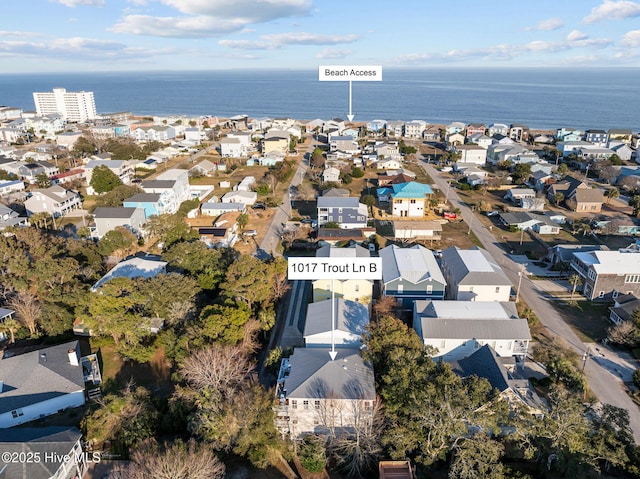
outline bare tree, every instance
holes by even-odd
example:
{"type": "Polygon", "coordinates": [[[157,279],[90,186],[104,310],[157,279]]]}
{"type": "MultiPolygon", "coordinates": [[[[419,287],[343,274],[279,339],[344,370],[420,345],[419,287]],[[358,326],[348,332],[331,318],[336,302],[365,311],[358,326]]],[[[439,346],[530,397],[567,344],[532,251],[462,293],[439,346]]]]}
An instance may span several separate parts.
{"type": "Polygon", "coordinates": [[[177,301],[173,302],[169,305],[168,316],[167,318],[170,325],[175,325],[180,321],[190,319],[193,314],[194,310],[194,304],[190,301],[177,301]]]}
{"type": "Polygon", "coordinates": [[[377,319],[381,316],[390,315],[395,317],[395,313],[398,307],[397,300],[392,296],[382,296],[375,304],[373,307],[373,311],[375,312],[377,319]]]}
{"type": "Polygon", "coordinates": [[[35,296],[31,293],[19,292],[10,300],[8,304],[11,309],[15,310],[17,319],[29,330],[31,336],[36,335],[41,315],[41,307],[35,296]]]}
{"type": "Polygon", "coordinates": [[[131,455],[131,463],[121,471],[122,476],[131,479],[221,479],[225,473],[225,466],[214,454],[212,450],[205,445],[198,444],[192,439],[186,444],[179,441],[170,445],[166,444],[159,446],[153,439],[144,443],[131,455]]]}
{"type": "Polygon", "coordinates": [[[216,391],[225,396],[229,396],[235,390],[236,386],[250,376],[255,366],[243,347],[235,345],[214,344],[203,349],[197,350],[185,359],[180,370],[184,379],[196,388],[201,389],[207,388],[212,391],[216,391]]]}
{"type": "Polygon", "coordinates": [[[607,333],[608,340],[613,343],[625,346],[636,347],[640,339],[639,331],[637,329],[633,321],[624,321],[608,328],[607,333]]]}

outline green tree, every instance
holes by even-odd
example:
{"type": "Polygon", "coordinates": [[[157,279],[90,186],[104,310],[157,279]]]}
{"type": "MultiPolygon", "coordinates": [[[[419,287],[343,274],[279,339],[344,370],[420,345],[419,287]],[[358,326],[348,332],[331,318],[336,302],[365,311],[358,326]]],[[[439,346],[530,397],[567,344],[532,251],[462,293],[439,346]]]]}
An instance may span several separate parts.
{"type": "Polygon", "coordinates": [[[243,213],[239,215],[237,219],[237,223],[241,230],[244,230],[247,225],[249,221],[249,215],[245,213],[243,213]]]}
{"type": "Polygon", "coordinates": [[[360,178],[364,177],[365,173],[362,169],[358,167],[354,167],[351,172],[351,176],[354,178],[360,178]]]}
{"type": "Polygon", "coordinates": [[[105,165],[102,165],[94,168],[90,182],[90,185],[96,193],[100,194],[108,192],[123,184],[118,176],[114,173],[105,165]]]}
{"type": "Polygon", "coordinates": [[[215,304],[204,308],[200,316],[201,329],[198,331],[197,336],[194,340],[194,344],[204,346],[204,341],[231,344],[236,344],[242,340],[244,335],[244,326],[251,317],[251,312],[247,306],[243,303],[228,302],[224,304],[215,304]]]}
{"type": "Polygon", "coordinates": [[[512,175],[515,183],[521,184],[527,181],[531,174],[531,165],[524,163],[520,163],[515,165],[513,169],[512,175]]]}
{"type": "Polygon", "coordinates": [[[144,191],[141,188],[135,185],[121,185],[114,188],[114,189],[104,194],[97,197],[95,201],[95,206],[90,209],[90,213],[97,207],[122,207],[124,200],[144,191]]]}
{"type": "Polygon", "coordinates": [[[12,181],[17,179],[17,177],[15,174],[9,173],[5,170],[4,169],[0,169],[0,180],[12,181]]]}
{"type": "Polygon", "coordinates": [[[562,178],[563,178],[568,174],[569,170],[569,169],[566,163],[560,163],[558,166],[557,170],[557,174],[562,178]]]}
{"type": "Polygon", "coordinates": [[[327,460],[324,441],[320,436],[314,435],[306,435],[303,439],[299,447],[298,456],[303,467],[310,472],[321,472],[324,470],[327,460]]]}
{"type": "Polygon", "coordinates": [[[216,289],[220,283],[225,278],[226,272],[230,264],[234,262],[238,256],[237,251],[230,248],[215,249],[209,248],[201,241],[193,241],[191,242],[182,242],[176,243],[165,249],[162,256],[164,260],[169,262],[172,267],[181,269],[183,273],[195,279],[203,290],[211,291],[216,289]]]}
{"type": "Polygon", "coordinates": [[[635,195],[630,198],[628,202],[630,206],[634,208],[634,213],[632,213],[636,216],[640,216],[640,195],[635,195]]]}
{"type": "Polygon", "coordinates": [[[607,203],[609,203],[620,196],[620,193],[618,189],[618,188],[613,187],[615,188],[609,188],[606,192],[607,199],[607,203]]]}
{"type": "Polygon", "coordinates": [[[175,273],[161,274],[152,278],[140,279],[136,280],[138,290],[147,300],[145,308],[149,313],[156,317],[170,320],[171,313],[173,308],[176,304],[182,304],[193,305],[196,297],[201,290],[198,285],[195,279],[175,273]]]}
{"type": "Polygon", "coordinates": [[[325,158],[323,152],[320,148],[315,148],[311,156],[311,166],[314,168],[319,169],[323,168],[323,167],[325,163],[325,158]]]}
{"type": "Polygon", "coordinates": [[[187,241],[187,242],[199,239],[197,231],[193,230],[182,218],[177,215],[162,214],[158,216],[154,215],[149,218],[145,226],[150,235],[156,237],[160,242],[164,243],[164,248],[167,248],[176,243],[187,241]]]}
{"type": "Polygon", "coordinates": [[[138,237],[125,227],[118,226],[104,235],[98,242],[98,250],[103,256],[108,256],[117,251],[121,251],[125,253],[131,252],[137,244],[138,237]]]}
{"type": "Polygon", "coordinates": [[[256,304],[262,304],[267,302],[273,298],[273,288],[270,282],[270,268],[268,264],[251,255],[242,255],[233,263],[228,267],[226,275],[226,280],[222,286],[222,290],[226,296],[245,302],[250,310],[256,304]]]}
{"type": "Polygon", "coordinates": [[[38,188],[48,188],[53,185],[50,179],[47,175],[45,172],[36,175],[36,184],[38,188]]]}
{"type": "Polygon", "coordinates": [[[17,331],[21,328],[21,324],[15,319],[11,318],[11,319],[8,318],[1,322],[0,323],[0,332],[9,333],[9,344],[15,343],[15,335],[17,331]]]}
{"type": "Polygon", "coordinates": [[[455,444],[449,474],[449,479],[482,479],[486,478],[501,479],[505,477],[503,472],[504,466],[499,462],[504,452],[504,446],[497,441],[489,437],[484,432],[478,432],[472,436],[462,439],[455,444]]]}
{"type": "Polygon", "coordinates": [[[559,205],[564,201],[565,197],[565,195],[564,194],[560,192],[556,192],[554,195],[554,203],[555,205],[559,205]]]}

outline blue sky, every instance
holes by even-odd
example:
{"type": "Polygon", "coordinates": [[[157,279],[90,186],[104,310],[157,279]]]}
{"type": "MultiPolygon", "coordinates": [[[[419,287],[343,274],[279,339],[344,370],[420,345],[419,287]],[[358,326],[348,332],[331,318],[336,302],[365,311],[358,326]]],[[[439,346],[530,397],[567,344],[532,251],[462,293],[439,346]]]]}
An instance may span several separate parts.
{"type": "Polygon", "coordinates": [[[316,68],[318,64],[381,65],[385,68],[478,67],[640,67],[640,2],[626,0],[547,0],[507,2],[459,0],[455,2],[432,0],[369,1],[351,0],[29,0],[3,2],[0,24],[0,73],[153,70],[200,70],[246,68],[250,69],[271,68],[301,69],[316,68]]]}

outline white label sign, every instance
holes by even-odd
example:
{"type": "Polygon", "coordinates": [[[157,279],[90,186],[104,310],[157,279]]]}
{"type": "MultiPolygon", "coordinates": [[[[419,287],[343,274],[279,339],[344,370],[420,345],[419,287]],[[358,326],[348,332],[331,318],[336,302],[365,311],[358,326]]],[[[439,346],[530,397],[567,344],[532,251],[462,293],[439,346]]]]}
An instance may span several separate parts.
{"type": "Polygon", "coordinates": [[[353,279],[366,279],[373,280],[382,279],[382,271],[381,258],[324,258],[290,257],[288,260],[288,280],[305,280],[328,279],[342,280],[353,279]]]}
{"type": "Polygon", "coordinates": [[[352,66],[321,65],[319,68],[319,81],[382,81],[382,66],[378,65],[352,66]]]}

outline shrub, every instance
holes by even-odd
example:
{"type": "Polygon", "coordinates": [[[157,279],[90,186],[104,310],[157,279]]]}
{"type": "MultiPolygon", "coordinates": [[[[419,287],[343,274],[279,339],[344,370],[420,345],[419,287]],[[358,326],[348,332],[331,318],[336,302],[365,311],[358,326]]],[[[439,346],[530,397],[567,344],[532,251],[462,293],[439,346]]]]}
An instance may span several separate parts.
{"type": "Polygon", "coordinates": [[[308,472],[321,472],[324,470],[326,462],[326,451],[322,440],[320,437],[313,435],[309,435],[304,437],[300,446],[298,455],[301,464],[308,472]]]}

